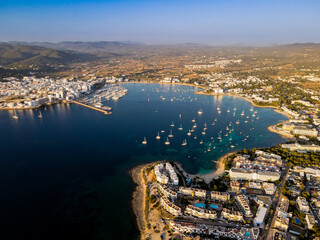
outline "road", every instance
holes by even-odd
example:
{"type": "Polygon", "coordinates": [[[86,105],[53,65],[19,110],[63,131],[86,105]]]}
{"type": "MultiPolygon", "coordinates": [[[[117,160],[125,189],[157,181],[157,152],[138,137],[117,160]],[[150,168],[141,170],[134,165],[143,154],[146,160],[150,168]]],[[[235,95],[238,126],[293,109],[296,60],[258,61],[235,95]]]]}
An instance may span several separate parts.
{"type": "Polygon", "coordinates": [[[281,190],[284,186],[286,181],[289,170],[290,169],[287,169],[284,177],[281,183],[281,185],[278,189],[275,195],[275,197],[272,203],[274,205],[276,202],[276,207],[274,211],[272,216],[272,220],[269,226],[267,234],[266,240],[272,239],[272,234],[271,236],[272,231],[271,230],[274,225],[276,218],[275,214],[277,209],[279,205],[279,200],[282,196],[281,190]]]}
{"type": "Polygon", "coordinates": [[[318,215],[313,208],[309,202],[309,206],[312,213],[317,221],[318,226],[320,227],[320,219],[318,215]]]}

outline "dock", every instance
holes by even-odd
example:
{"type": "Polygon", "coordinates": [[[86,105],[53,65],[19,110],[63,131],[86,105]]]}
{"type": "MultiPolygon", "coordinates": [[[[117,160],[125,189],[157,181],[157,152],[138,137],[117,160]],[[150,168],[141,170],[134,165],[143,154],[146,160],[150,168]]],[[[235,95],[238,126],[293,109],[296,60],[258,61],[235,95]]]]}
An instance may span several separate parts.
{"type": "Polygon", "coordinates": [[[103,113],[107,115],[113,114],[112,113],[112,112],[96,107],[89,105],[76,101],[72,100],[74,101],[70,101],[70,103],[78,104],[79,105],[95,110],[103,113]]]}

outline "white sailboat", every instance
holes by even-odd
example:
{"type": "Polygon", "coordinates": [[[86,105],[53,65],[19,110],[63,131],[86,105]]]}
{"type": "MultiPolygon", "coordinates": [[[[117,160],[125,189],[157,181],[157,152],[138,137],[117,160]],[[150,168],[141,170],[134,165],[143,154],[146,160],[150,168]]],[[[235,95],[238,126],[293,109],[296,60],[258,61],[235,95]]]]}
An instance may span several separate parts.
{"type": "Polygon", "coordinates": [[[198,112],[199,115],[203,114],[203,113],[202,109],[199,109],[198,112]]]}
{"type": "Polygon", "coordinates": [[[171,129],[170,131],[170,135],[169,133],[168,137],[173,138],[174,137],[171,129]]]}
{"type": "Polygon", "coordinates": [[[191,135],[191,131],[189,130],[190,131],[186,134],[189,136],[191,135]]]}
{"type": "Polygon", "coordinates": [[[242,111],[241,116],[242,116],[246,115],[244,113],[244,111],[242,111]]]}
{"type": "Polygon", "coordinates": [[[145,137],[144,136],[144,141],[143,139],[142,144],[146,145],[147,143],[147,141],[145,137]]]}
{"type": "Polygon", "coordinates": [[[174,127],[174,122],[172,120],[172,124],[169,126],[174,127]]]}
{"type": "Polygon", "coordinates": [[[179,128],[177,129],[181,131],[183,130],[182,124],[181,123],[179,128]]]}
{"type": "Polygon", "coordinates": [[[40,110],[39,113],[38,117],[41,118],[42,118],[42,114],[40,110]]]}
{"type": "Polygon", "coordinates": [[[182,146],[186,146],[187,144],[187,140],[185,139],[182,144],[182,146]]]}
{"type": "Polygon", "coordinates": [[[16,119],[18,119],[19,118],[16,112],[16,110],[14,110],[14,114],[13,118],[16,119]]]}
{"type": "Polygon", "coordinates": [[[168,138],[167,139],[165,143],[165,145],[170,145],[170,142],[168,138]]]}
{"type": "Polygon", "coordinates": [[[160,140],[161,137],[160,136],[159,131],[158,134],[156,137],[157,140],[160,140]]]}

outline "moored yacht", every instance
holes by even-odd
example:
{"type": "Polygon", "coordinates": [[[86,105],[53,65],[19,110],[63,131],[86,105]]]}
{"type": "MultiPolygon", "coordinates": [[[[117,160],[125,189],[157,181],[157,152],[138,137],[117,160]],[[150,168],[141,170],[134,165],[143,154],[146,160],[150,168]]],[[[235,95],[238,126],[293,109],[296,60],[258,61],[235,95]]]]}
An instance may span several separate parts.
{"type": "Polygon", "coordinates": [[[16,119],[18,119],[19,118],[16,112],[16,110],[14,110],[14,114],[13,118],[16,119]]]}
{"type": "Polygon", "coordinates": [[[158,135],[156,137],[157,141],[158,140],[161,138],[159,133],[158,131],[158,135]]]}
{"type": "Polygon", "coordinates": [[[170,131],[170,135],[169,133],[168,137],[173,138],[174,137],[171,129],[170,131]]]}
{"type": "Polygon", "coordinates": [[[144,141],[143,139],[142,144],[146,145],[147,143],[147,141],[145,137],[144,136],[144,141]]]}

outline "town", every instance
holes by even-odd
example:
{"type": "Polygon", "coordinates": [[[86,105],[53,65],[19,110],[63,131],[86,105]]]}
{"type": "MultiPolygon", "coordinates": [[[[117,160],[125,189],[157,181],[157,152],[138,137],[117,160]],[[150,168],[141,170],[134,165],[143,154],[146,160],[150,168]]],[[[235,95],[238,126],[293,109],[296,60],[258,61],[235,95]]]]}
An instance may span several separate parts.
{"type": "Polygon", "coordinates": [[[149,236],[151,240],[157,234],[174,239],[178,239],[183,236],[193,238],[197,236],[207,239],[213,238],[230,239],[306,239],[311,237],[315,239],[320,236],[319,220],[320,208],[320,168],[314,167],[292,166],[288,165],[284,154],[278,155],[272,152],[273,149],[255,150],[240,152],[232,155],[228,160],[232,167],[207,185],[200,177],[188,178],[188,174],[175,163],[166,161],[154,164],[150,164],[143,170],[146,192],[145,216],[148,223],[148,228],[152,230],[149,236]],[[155,211],[159,211],[162,224],[154,220],[155,211]]]}

